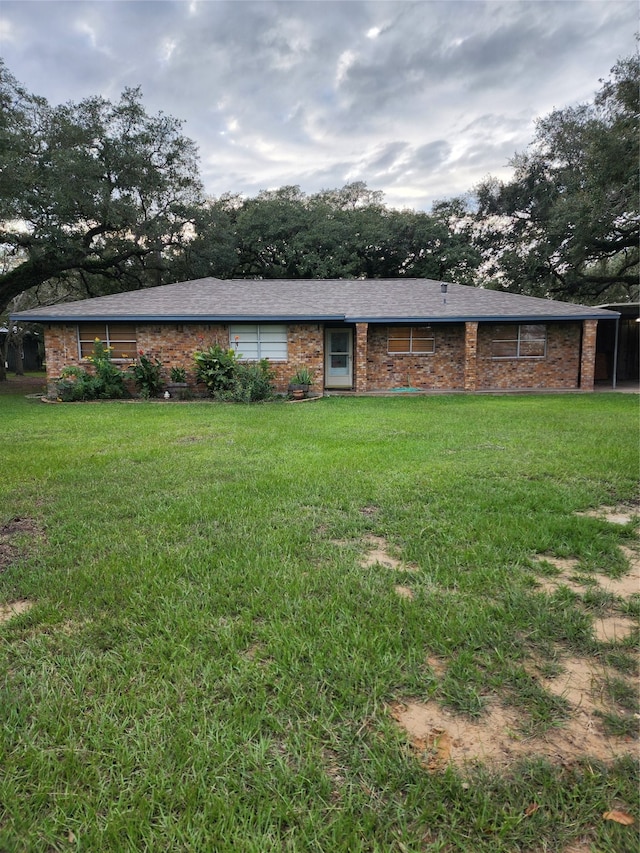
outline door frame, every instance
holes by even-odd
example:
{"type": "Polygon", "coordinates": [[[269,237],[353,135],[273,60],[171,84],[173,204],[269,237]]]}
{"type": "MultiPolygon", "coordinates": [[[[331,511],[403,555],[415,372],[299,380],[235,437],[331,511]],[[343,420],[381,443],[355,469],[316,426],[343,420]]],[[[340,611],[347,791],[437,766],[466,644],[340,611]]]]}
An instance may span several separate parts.
{"type": "Polygon", "coordinates": [[[354,368],[354,330],[352,326],[327,326],[324,331],[324,386],[328,389],[342,389],[349,390],[353,388],[354,368]],[[348,333],[347,374],[343,377],[330,375],[330,358],[332,353],[330,344],[331,336],[333,332],[348,333]]]}

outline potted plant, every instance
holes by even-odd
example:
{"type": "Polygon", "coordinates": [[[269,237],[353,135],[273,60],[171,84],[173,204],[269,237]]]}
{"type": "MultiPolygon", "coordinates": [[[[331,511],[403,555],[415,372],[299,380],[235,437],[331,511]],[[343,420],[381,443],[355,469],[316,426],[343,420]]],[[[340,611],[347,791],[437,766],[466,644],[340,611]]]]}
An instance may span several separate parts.
{"type": "Polygon", "coordinates": [[[310,386],[314,383],[314,373],[305,367],[297,368],[296,372],[292,377],[288,387],[289,392],[294,399],[300,399],[306,397],[308,394],[310,386]]]}
{"type": "Polygon", "coordinates": [[[170,369],[170,378],[172,383],[177,384],[181,384],[186,385],[186,372],[185,368],[181,367],[175,367],[175,366],[170,369]]]}
{"type": "Polygon", "coordinates": [[[167,388],[164,396],[172,397],[176,396],[182,398],[186,395],[187,384],[186,369],[182,367],[175,367],[175,366],[170,369],[170,380],[167,384],[167,388]]]}

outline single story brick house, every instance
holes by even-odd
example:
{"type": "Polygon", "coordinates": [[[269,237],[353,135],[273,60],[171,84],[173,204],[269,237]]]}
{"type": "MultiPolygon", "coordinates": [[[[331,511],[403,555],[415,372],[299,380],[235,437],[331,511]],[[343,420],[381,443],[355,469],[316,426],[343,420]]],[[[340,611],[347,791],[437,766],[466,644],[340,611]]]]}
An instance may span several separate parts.
{"type": "Polygon", "coordinates": [[[379,392],[403,389],[456,392],[593,389],[597,323],[615,324],[620,314],[608,310],[424,279],[310,280],[224,280],[205,278],[14,313],[12,320],[44,323],[47,375],[51,392],[64,366],[81,364],[97,337],[113,348],[113,360],[127,366],[140,350],[161,360],[167,372],[174,366],[186,367],[189,384],[195,386],[193,353],[215,343],[235,349],[240,357],[249,360],[268,358],[275,373],[276,390],[285,392],[294,372],[303,365],[315,373],[315,393],[336,391],[379,392]]]}

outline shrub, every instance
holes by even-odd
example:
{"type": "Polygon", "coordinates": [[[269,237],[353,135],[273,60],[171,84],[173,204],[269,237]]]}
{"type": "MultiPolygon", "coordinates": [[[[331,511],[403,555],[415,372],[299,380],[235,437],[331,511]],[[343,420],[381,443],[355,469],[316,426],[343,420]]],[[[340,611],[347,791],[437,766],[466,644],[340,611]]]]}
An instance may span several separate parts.
{"type": "Polygon", "coordinates": [[[238,362],[235,352],[216,345],[204,351],[199,351],[194,354],[197,378],[205,384],[211,396],[220,401],[249,403],[273,399],[274,395],[272,384],[273,374],[266,359],[250,364],[238,362]]]}
{"type": "Polygon", "coordinates": [[[274,398],[274,393],[272,385],[273,373],[269,366],[268,360],[264,359],[257,363],[246,364],[237,362],[235,369],[235,375],[233,385],[229,390],[219,392],[215,395],[217,399],[232,402],[238,402],[249,403],[266,401],[274,398]]]}
{"type": "Polygon", "coordinates": [[[161,375],[162,364],[157,358],[153,361],[140,349],[138,358],[129,369],[130,374],[134,380],[135,385],[141,396],[148,398],[158,396],[163,386],[161,375]]]}
{"type": "Polygon", "coordinates": [[[230,349],[225,350],[217,344],[202,351],[197,351],[194,356],[197,380],[205,384],[212,397],[219,393],[231,390],[234,384],[236,369],[238,363],[234,352],[230,349]]]}
{"type": "Polygon", "coordinates": [[[67,367],[62,371],[61,378],[57,385],[57,390],[59,398],[64,401],[73,401],[103,399],[118,399],[128,396],[124,381],[124,375],[111,361],[111,348],[104,345],[102,341],[95,339],[93,353],[84,359],[94,366],[94,374],[77,367],[67,367]]]}
{"type": "Polygon", "coordinates": [[[65,367],[61,373],[61,377],[56,386],[58,399],[64,402],[73,402],[94,399],[96,398],[95,383],[95,377],[90,375],[88,372],[77,367],[65,367]]]}

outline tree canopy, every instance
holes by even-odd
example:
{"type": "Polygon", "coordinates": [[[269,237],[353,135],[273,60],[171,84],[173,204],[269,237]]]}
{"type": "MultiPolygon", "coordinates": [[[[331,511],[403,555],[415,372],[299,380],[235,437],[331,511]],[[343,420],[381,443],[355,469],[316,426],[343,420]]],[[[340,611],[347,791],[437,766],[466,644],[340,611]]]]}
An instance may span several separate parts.
{"type": "Polygon", "coordinates": [[[619,61],[612,70],[612,78],[602,84],[593,103],[557,110],[538,122],[536,136],[528,151],[513,159],[514,177],[510,182],[486,181],[477,190],[480,245],[490,259],[489,272],[497,286],[572,301],[601,302],[637,298],[640,228],[638,188],[640,63],[637,56],[619,61]]]}
{"type": "Polygon", "coordinates": [[[243,200],[236,196],[226,196],[208,204],[197,229],[197,236],[188,249],[190,270],[233,278],[316,278],[433,277],[469,283],[481,258],[470,241],[470,230],[452,226],[450,219],[456,204],[442,204],[431,214],[409,210],[390,210],[383,205],[381,193],[369,190],[363,182],[354,182],[341,188],[307,195],[296,185],[260,193],[257,197],[243,200]]]}
{"type": "Polygon", "coordinates": [[[99,97],[51,108],[44,99],[26,93],[0,60],[0,237],[4,266],[0,274],[0,315],[14,296],[46,282],[81,285],[85,295],[95,295],[108,289],[131,289],[156,282],[170,252],[185,241],[185,226],[192,221],[194,206],[202,199],[195,144],[181,133],[181,122],[165,115],[149,116],[144,109],[139,89],[126,89],[116,104],[99,97]]]}

